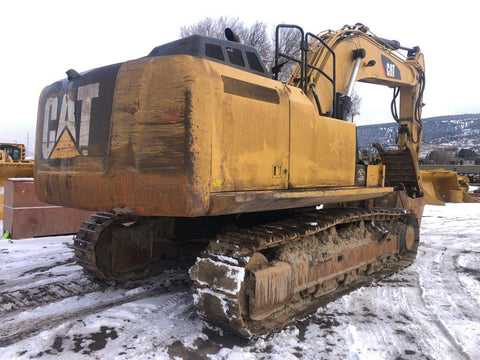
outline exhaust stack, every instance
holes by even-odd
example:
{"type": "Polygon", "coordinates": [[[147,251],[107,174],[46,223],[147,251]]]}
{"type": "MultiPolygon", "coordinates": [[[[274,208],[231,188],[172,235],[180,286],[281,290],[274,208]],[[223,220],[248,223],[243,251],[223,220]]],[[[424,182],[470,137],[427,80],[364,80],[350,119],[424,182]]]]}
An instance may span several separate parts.
{"type": "Polygon", "coordinates": [[[227,39],[227,40],[239,43],[241,43],[239,36],[230,28],[226,28],[225,31],[225,36],[227,39]]]}

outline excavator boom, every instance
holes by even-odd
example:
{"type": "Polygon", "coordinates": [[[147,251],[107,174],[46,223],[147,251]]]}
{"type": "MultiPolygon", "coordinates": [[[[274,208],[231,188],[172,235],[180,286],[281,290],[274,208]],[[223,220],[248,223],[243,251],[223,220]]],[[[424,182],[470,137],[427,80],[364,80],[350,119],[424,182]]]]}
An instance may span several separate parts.
{"type": "MultiPolygon", "coordinates": [[[[362,23],[354,26],[346,26],[337,31],[328,30],[318,35],[303,32],[302,28],[292,25],[278,25],[277,30],[277,38],[283,28],[299,30],[302,38],[300,48],[302,55],[288,81],[289,85],[300,87],[317,106],[319,113],[341,119],[347,119],[351,104],[351,97],[355,82],[362,82],[385,86],[395,89],[392,105],[392,115],[399,125],[398,136],[398,144],[401,149],[407,141],[412,144],[418,157],[420,151],[422,132],[421,114],[423,93],[425,85],[425,68],[423,55],[419,47],[405,48],[398,41],[384,39],[373,34],[362,23]],[[400,96],[400,109],[396,108],[396,99],[400,96]]],[[[283,58],[292,59],[288,55],[281,53],[277,47],[275,64],[279,64],[283,58]]]]}

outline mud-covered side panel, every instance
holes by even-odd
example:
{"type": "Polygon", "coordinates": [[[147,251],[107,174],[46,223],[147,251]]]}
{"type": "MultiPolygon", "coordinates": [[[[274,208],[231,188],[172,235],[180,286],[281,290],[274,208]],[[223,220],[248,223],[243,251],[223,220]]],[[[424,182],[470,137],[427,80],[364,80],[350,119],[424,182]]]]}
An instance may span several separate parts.
{"type": "MultiPolygon", "coordinates": [[[[108,147],[110,132],[110,123],[115,84],[120,64],[115,64],[80,74],[71,74],[71,78],[59,81],[45,88],[39,101],[37,132],[37,140],[36,157],[37,165],[46,165],[54,167],[69,167],[74,165],[73,159],[79,156],[86,157],[105,157],[108,147]]],[[[105,160],[96,165],[98,170],[104,170],[105,160]]]]}

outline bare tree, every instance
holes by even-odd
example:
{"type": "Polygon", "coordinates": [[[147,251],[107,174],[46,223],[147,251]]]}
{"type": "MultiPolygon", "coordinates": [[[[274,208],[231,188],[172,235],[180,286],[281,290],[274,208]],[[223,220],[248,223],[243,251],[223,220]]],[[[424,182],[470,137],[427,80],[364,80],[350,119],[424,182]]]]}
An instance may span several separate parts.
{"type": "Polygon", "coordinates": [[[454,152],[450,151],[440,150],[433,150],[427,155],[425,159],[427,163],[440,164],[450,164],[450,163],[454,158],[454,152]]]}
{"type": "Polygon", "coordinates": [[[188,27],[181,27],[181,38],[186,37],[192,35],[202,35],[217,38],[223,38],[225,28],[230,27],[235,33],[240,34],[243,30],[244,26],[242,21],[237,18],[231,19],[225,17],[221,17],[217,19],[210,18],[208,17],[201,21],[188,27]]]}
{"type": "MultiPolygon", "coordinates": [[[[270,60],[274,51],[273,44],[267,34],[267,28],[266,24],[257,21],[256,23],[251,26],[245,34],[241,38],[244,43],[252,46],[257,49],[261,57],[268,66],[270,60]]],[[[267,70],[270,70],[269,66],[267,70]]]]}
{"type": "Polygon", "coordinates": [[[362,99],[360,95],[354,90],[351,97],[352,105],[350,115],[352,123],[353,122],[355,117],[355,116],[360,115],[360,111],[361,103],[362,99]]]}
{"type": "Polygon", "coordinates": [[[224,32],[226,28],[232,29],[239,37],[243,43],[255,47],[263,57],[262,51],[266,55],[271,54],[271,43],[266,33],[266,24],[257,21],[256,23],[249,28],[238,18],[221,17],[217,19],[207,18],[199,22],[188,27],[181,27],[181,37],[186,37],[192,35],[202,35],[217,38],[224,38],[224,32]]]}

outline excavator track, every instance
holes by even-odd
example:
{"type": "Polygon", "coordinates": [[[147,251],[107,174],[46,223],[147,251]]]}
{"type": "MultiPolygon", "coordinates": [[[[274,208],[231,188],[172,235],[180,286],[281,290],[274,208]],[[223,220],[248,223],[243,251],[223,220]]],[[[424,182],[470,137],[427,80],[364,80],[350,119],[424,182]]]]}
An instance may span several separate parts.
{"type": "Polygon", "coordinates": [[[184,242],[177,242],[171,239],[164,233],[164,229],[169,227],[166,219],[145,217],[124,213],[102,212],[92,215],[90,219],[83,222],[73,240],[74,258],[87,272],[98,278],[108,280],[123,281],[143,278],[177,267],[187,267],[191,265],[197,255],[204,245],[197,242],[190,243],[184,242]]]}
{"type": "Polygon", "coordinates": [[[410,265],[415,260],[419,238],[419,231],[417,218],[412,211],[404,209],[382,209],[336,208],[306,213],[284,220],[227,233],[210,242],[208,247],[190,270],[194,293],[194,302],[201,317],[211,323],[228,331],[247,338],[258,336],[279,330],[289,323],[312,312],[317,308],[375,279],[390,275],[399,270],[410,265]]]}

